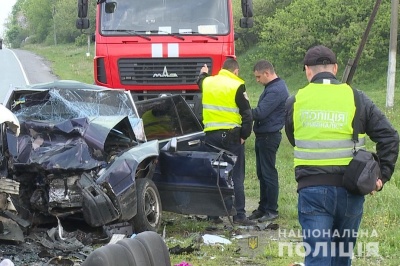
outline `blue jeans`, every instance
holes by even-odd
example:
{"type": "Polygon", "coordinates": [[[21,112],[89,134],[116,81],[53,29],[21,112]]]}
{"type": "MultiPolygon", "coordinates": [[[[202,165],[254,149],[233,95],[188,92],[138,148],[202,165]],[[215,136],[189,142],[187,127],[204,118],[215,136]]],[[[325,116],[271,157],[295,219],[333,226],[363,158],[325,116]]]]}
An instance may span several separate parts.
{"type": "Polygon", "coordinates": [[[279,190],[278,173],[276,167],[276,156],[282,137],[281,132],[276,132],[274,133],[269,133],[265,136],[261,137],[256,137],[255,143],[256,165],[257,176],[258,176],[260,187],[260,198],[258,210],[265,213],[269,212],[273,214],[278,214],[278,198],[279,190]]]}
{"type": "Polygon", "coordinates": [[[303,238],[306,256],[305,261],[306,266],[318,265],[331,266],[342,266],[351,265],[352,251],[356,244],[356,237],[362,217],[363,211],[364,196],[355,195],[350,193],[343,187],[327,186],[315,186],[301,189],[298,196],[298,213],[299,221],[302,227],[303,238]]]}
{"type": "Polygon", "coordinates": [[[222,131],[220,130],[213,132],[206,132],[205,142],[209,143],[220,148],[227,150],[231,152],[237,156],[237,160],[234,166],[232,176],[234,187],[235,202],[234,205],[237,212],[235,219],[241,219],[246,218],[245,205],[244,179],[245,177],[245,158],[244,145],[241,144],[239,138],[237,143],[231,143],[227,146],[222,144],[222,131]]]}

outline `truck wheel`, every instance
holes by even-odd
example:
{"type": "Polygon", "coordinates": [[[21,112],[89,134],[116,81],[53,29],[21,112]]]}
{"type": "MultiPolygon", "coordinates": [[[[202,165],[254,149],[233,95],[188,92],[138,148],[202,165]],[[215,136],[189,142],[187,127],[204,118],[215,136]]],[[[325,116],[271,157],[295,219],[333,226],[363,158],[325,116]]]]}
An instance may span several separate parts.
{"type": "MultiPolygon", "coordinates": [[[[109,244],[96,249],[91,253],[89,255],[82,264],[82,266],[115,266],[113,265],[124,266],[137,265],[129,250],[125,247],[121,245],[115,244],[109,244]]],[[[63,264],[56,264],[59,265],[65,265],[63,264]]],[[[56,265],[55,263],[50,265],[56,265]]]]}
{"type": "Polygon", "coordinates": [[[158,234],[154,232],[148,231],[137,235],[134,239],[142,244],[145,248],[146,249],[150,259],[151,265],[171,265],[170,257],[168,248],[162,237],[158,234]]]}
{"type": "Polygon", "coordinates": [[[147,231],[139,234],[133,238],[126,238],[119,241],[116,244],[122,245],[130,251],[134,260],[136,264],[132,265],[155,265],[159,266],[163,265],[171,265],[168,248],[164,241],[162,237],[155,232],[151,231],[147,231]]]}
{"type": "Polygon", "coordinates": [[[132,219],[134,231],[138,233],[145,231],[152,231],[157,232],[160,226],[161,222],[161,216],[162,208],[161,201],[158,190],[156,186],[153,181],[147,178],[141,178],[136,180],[137,184],[136,188],[137,190],[137,213],[132,219]]]}

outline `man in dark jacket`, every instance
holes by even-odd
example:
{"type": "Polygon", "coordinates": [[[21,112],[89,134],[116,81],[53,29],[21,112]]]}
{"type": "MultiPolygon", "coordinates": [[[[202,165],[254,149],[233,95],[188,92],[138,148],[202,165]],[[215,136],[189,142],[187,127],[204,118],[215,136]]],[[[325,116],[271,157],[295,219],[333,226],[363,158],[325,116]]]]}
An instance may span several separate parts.
{"type": "Polygon", "coordinates": [[[255,142],[256,164],[256,168],[260,186],[260,198],[258,208],[250,215],[249,219],[252,220],[258,219],[259,222],[271,221],[278,217],[278,196],[279,190],[278,173],[276,167],[276,156],[282,137],[281,131],[285,122],[285,103],[289,95],[288,89],[284,81],[278,77],[272,64],[266,60],[261,60],[255,64],[253,71],[257,81],[263,85],[264,89],[259,98],[258,104],[256,108],[252,109],[252,113],[254,122],[253,130],[256,137],[255,142]]]}
{"type": "MultiPolygon", "coordinates": [[[[310,48],[307,52],[304,59],[304,68],[309,84],[298,91],[296,95],[289,98],[286,104],[287,112],[285,131],[290,142],[294,147],[295,178],[298,183],[298,215],[303,231],[304,246],[306,250],[305,264],[309,266],[318,265],[351,265],[351,258],[363,212],[364,196],[349,193],[342,185],[343,175],[352,157],[355,144],[351,141],[352,137],[356,108],[353,91],[351,87],[337,80],[335,76],[338,69],[336,57],[332,50],[324,46],[320,45],[310,48]]],[[[399,150],[399,135],[384,115],[363,92],[355,90],[360,99],[360,103],[357,107],[360,113],[359,120],[359,141],[358,145],[365,146],[365,133],[376,143],[376,152],[380,160],[381,178],[377,180],[375,190],[380,191],[385,183],[390,179],[393,173],[399,150]]]]}

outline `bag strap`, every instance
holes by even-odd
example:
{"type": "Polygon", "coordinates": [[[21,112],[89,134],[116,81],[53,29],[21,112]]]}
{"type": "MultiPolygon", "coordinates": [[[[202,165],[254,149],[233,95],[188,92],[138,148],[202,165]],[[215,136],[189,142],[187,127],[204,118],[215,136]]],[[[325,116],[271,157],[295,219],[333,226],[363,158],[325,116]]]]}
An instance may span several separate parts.
{"type": "Polygon", "coordinates": [[[353,92],[356,109],[354,118],[353,123],[353,132],[352,139],[354,143],[354,149],[355,151],[355,146],[358,141],[359,126],[360,120],[360,109],[359,111],[360,103],[360,97],[358,92],[356,89],[352,88],[353,92]]]}

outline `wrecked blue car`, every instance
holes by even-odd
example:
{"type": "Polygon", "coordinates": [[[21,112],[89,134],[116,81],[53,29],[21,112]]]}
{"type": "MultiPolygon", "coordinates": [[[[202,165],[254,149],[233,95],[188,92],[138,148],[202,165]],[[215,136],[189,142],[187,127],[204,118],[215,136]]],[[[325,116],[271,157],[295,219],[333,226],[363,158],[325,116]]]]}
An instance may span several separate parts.
{"type": "Polygon", "coordinates": [[[3,103],[17,117],[20,124],[20,135],[16,134],[3,124],[1,132],[1,177],[19,184],[13,191],[7,190],[0,184],[0,194],[8,194],[19,217],[33,224],[47,223],[53,219],[82,219],[89,225],[95,227],[125,222],[131,224],[135,232],[157,231],[161,223],[162,210],[183,214],[215,215],[224,216],[235,214],[233,188],[231,173],[236,158],[229,152],[208,146],[205,142],[201,124],[188,105],[181,96],[167,96],[138,102],[134,102],[130,93],[123,90],[110,89],[74,81],[57,81],[52,83],[38,84],[10,90],[3,103]]]}

